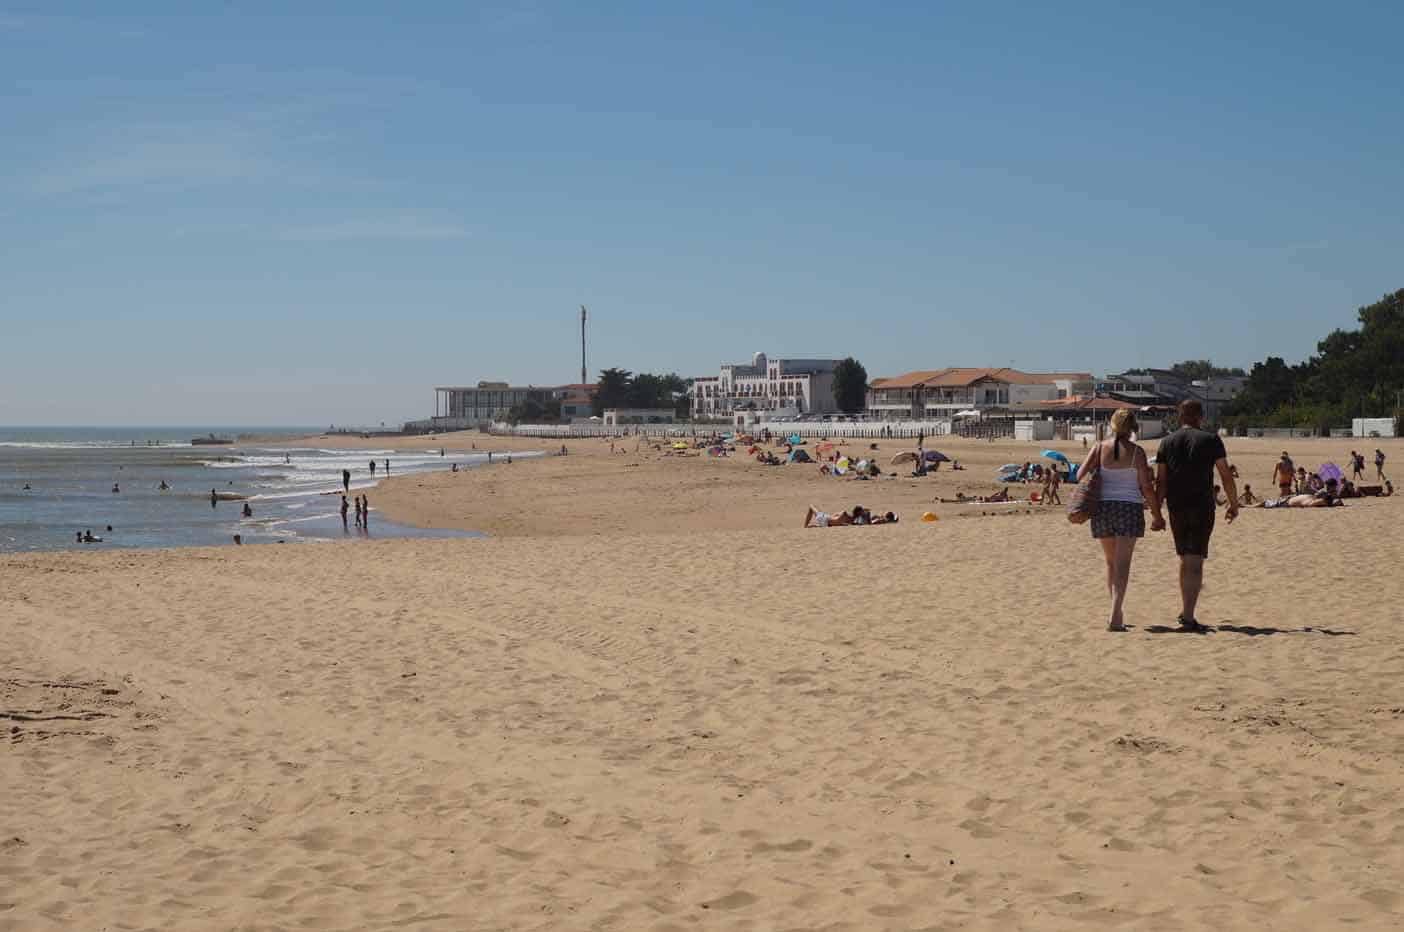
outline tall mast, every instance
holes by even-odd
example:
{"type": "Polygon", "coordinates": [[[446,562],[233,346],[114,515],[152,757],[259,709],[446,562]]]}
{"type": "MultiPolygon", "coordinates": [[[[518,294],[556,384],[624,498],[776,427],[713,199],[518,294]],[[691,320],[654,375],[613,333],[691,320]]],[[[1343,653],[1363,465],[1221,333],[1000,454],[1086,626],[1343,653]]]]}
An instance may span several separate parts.
{"type": "Polygon", "coordinates": [[[584,385],[588,384],[586,357],[586,327],[587,313],[586,308],[583,304],[581,307],[581,384],[584,385]]]}

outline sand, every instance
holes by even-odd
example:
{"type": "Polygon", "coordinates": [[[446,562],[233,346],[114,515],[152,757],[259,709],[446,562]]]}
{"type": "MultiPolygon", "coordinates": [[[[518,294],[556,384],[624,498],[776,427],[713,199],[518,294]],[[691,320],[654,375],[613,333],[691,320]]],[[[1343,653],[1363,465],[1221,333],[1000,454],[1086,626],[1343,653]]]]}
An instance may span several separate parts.
{"type": "MultiPolygon", "coordinates": [[[[1124,635],[1106,633],[1102,562],[1085,529],[1025,506],[998,517],[949,506],[934,525],[913,520],[916,508],[961,486],[992,492],[986,465],[1029,458],[1028,445],[949,445],[975,469],[931,479],[841,483],[806,469],[608,451],[596,443],[570,443],[571,454],[457,474],[395,478],[375,497],[392,517],[420,516],[491,532],[491,538],[13,556],[0,559],[0,787],[0,930],[25,929],[755,929],[1394,929],[1404,924],[1404,660],[1401,499],[1356,501],[1339,510],[1252,512],[1217,533],[1200,617],[1218,629],[1204,636],[1169,632],[1177,606],[1171,541],[1149,536],[1136,555],[1124,635]],[[801,529],[809,502],[836,509],[857,502],[903,513],[896,527],[801,529]]],[[[1258,489],[1281,442],[1233,442],[1231,452],[1258,489]]],[[[1290,441],[1298,460],[1340,459],[1350,443],[1290,441]]]]}

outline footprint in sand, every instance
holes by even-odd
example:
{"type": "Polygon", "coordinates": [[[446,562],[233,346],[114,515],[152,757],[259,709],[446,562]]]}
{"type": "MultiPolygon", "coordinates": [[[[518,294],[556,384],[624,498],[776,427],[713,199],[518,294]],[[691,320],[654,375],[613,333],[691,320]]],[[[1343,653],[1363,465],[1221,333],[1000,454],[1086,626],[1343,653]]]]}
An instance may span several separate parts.
{"type": "Polygon", "coordinates": [[[700,904],[703,909],[722,909],[727,910],[743,908],[757,902],[757,897],[745,891],[736,891],[720,898],[700,904]]]}

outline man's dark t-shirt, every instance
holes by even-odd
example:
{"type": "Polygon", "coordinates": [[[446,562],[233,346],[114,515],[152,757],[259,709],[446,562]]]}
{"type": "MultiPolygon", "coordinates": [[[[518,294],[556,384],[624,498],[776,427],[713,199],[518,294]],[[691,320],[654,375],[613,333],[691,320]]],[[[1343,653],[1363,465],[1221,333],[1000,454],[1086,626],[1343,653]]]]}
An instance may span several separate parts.
{"type": "Polygon", "coordinates": [[[1166,504],[1173,511],[1214,510],[1213,481],[1214,464],[1221,458],[1226,458],[1226,450],[1220,437],[1215,433],[1195,428],[1185,427],[1175,432],[1162,440],[1157,453],[1157,465],[1164,464],[1167,468],[1166,504]]]}

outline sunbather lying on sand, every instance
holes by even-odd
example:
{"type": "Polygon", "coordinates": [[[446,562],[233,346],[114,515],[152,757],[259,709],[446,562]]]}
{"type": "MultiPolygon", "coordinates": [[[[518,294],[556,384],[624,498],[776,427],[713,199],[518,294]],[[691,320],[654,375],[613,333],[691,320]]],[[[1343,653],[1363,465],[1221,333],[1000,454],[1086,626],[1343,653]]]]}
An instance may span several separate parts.
{"type": "Polygon", "coordinates": [[[832,514],[820,511],[811,506],[807,512],[804,527],[824,527],[854,525],[873,525],[891,523],[897,523],[898,517],[890,511],[882,515],[876,515],[859,504],[848,511],[832,514]]]}
{"type": "Polygon", "coordinates": [[[1320,508],[1340,506],[1344,504],[1340,499],[1326,494],[1324,490],[1315,494],[1300,494],[1263,501],[1259,507],[1268,508],[1320,508]]]}

